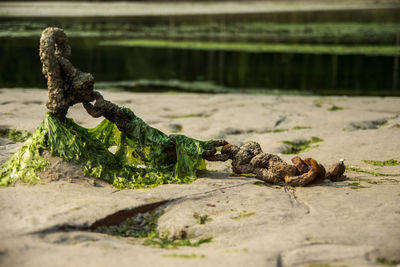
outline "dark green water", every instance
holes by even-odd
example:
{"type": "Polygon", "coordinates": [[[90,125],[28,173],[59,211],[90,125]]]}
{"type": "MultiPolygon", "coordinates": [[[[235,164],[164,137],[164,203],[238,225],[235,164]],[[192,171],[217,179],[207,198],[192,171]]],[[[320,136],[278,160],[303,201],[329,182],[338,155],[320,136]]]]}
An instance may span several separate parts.
{"type": "MultiPolygon", "coordinates": [[[[400,89],[394,87],[394,72],[395,56],[333,55],[276,53],[259,53],[224,51],[210,51],[157,48],[97,46],[97,38],[72,38],[71,43],[73,50],[72,63],[82,70],[93,73],[97,81],[125,81],[142,79],[167,80],[175,79],[185,81],[210,81],[216,84],[231,88],[236,88],[241,91],[247,88],[258,88],[288,90],[298,90],[303,93],[324,94],[373,95],[400,95],[400,89]]],[[[0,87],[33,87],[46,88],[46,82],[41,73],[41,65],[38,54],[39,38],[1,38],[0,43],[0,87]]]]}
{"type": "Polygon", "coordinates": [[[355,95],[400,95],[399,76],[399,53],[385,56],[354,54],[323,54],[254,52],[238,51],[182,49],[171,48],[100,46],[99,41],[110,39],[138,38],[147,39],[283,44],[344,45],[355,45],[394,46],[400,40],[400,9],[380,9],[374,10],[312,12],[293,12],[270,14],[162,17],[124,18],[0,18],[0,88],[9,87],[29,87],[46,88],[46,82],[41,72],[41,65],[38,54],[40,33],[45,27],[52,26],[63,27],[69,36],[72,49],[72,63],[83,71],[91,72],[100,86],[104,89],[108,87],[136,91],[208,91],[218,92],[221,88],[228,92],[251,92],[263,90],[277,90],[284,93],[295,92],[302,94],[332,95],[336,94],[355,95]],[[122,87],[120,81],[135,81],[144,79],[145,83],[138,82],[134,87],[125,82],[122,87]]]}

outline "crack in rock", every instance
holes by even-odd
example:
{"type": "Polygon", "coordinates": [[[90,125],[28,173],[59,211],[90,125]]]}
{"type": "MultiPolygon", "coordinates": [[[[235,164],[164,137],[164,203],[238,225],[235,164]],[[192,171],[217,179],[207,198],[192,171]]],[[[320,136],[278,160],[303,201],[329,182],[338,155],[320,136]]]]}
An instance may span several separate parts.
{"type": "Polygon", "coordinates": [[[100,219],[93,223],[90,227],[91,230],[95,230],[97,228],[101,226],[106,226],[117,225],[121,223],[125,220],[139,213],[143,213],[151,211],[165,204],[172,200],[165,200],[161,201],[143,205],[130,209],[126,209],[118,211],[101,219],[100,219]]]}
{"type": "Polygon", "coordinates": [[[99,226],[105,226],[118,225],[127,219],[134,216],[139,213],[145,213],[153,210],[171,201],[171,199],[167,199],[169,200],[164,200],[143,205],[137,206],[133,208],[120,210],[105,217],[97,220],[90,225],[86,224],[80,224],[76,225],[72,224],[61,224],[57,225],[41,230],[29,233],[30,234],[36,234],[43,235],[50,234],[58,232],[86,231],[92,231],[96,230],[99,226]]]}
{"type": "Polygon", "coordinates": [[[38,231],[27,233],[32,234],[45,235],[61,232],[87,231],[91,232],[95,231],[98,227],[105,226],[119,225],[120,224],[127,219],[132,217],[140,213],[146,213],[152,211],[161,206],[174,201],[185,199],[190,199],[195,197],[199,198],[204,197],[208,195],[213,192],[245,185],[247,184],[251,184],[251,182],[248,182],[237,185],[233,185],[215,189],[204,192],[192,194],[176,198],[168,199],[133,207],[134,208],[120,210],[115,212],[95,221],[94,223],[90,224],[61,224],[55,225],[38,231]]]}
{"type": "Polygon", "coordinates": [[[288,195],[290,203],[293,208],[297,207],[301,207],[305,209],[306,210],[306,214],[309,214],[311,211],[311,209],[309,205],[298,197],[296,194],[296,189],[291,187],[284,187],[284,190],[288,195]]]}
{"type": "Polygon", "coordinates": [[[287,116],[281,116],[275,123],[274,127],[276,127],[280,125],[282,123],[287,119],[287,116]]]}

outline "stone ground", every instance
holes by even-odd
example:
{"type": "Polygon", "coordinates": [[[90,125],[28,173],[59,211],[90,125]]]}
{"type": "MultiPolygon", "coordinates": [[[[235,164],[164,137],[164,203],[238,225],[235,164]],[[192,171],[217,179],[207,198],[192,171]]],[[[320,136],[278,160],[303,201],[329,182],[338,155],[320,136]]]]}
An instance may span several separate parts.
{"type": "MultiPolygon", "coordinates": [[[[0,189],[0,266],[7,266],[137,266],[342,266],[379,266],[377,259],[389,261],[400,260],[400,165],[379,167],[368,164],[362,160],[377,160],[400,159],[400,98],[356,97],[308,97],[304,96],[169,94],[102,92],[105,98],[129,108],[151,125],[167,133],[180,129],[182,134],[201,139],[223,138],[238,145],[250,139],[259,142],[265,152],[280,154],[285,147],[282,142],[308,139],[313,136],[324,139],[313,148],[299,155],[303,157],[312,156],[327,167],[344,157],[346,165],[377,173],[384,173],[389,176],[379,176],[347,170],[347,180],[334,183],[329,182],[302,188],[268,185],[253,178],[232,175],[228,163],[209,163],[207,172],[202,173],[197,181],[188,185],[166,185],[151,189],[117,191],[105,183],[99,183],[95,186],[82,177],[71,183],[63,179],[33,186],[18,185],[0,189]],[[165,210],[158,222],[158,230],[178,236],[184,231],[192,240],[213,236],[213,241],[197,247],[182,247],[178,249],[162,249],[143,245],[144,239],[120,238],[90,231],[90,226],[106,220],[120,219],[128,214],[153,210],[156,206],[165,210]],[[194,213],[212,219],[200,225],[194,213]],[[307,126],[307,129],[295,130],[296,126],[307,126]],[[331,112],[333,106],[341,107],[331,112]]],[[[47,92],[43,90],[1,89],[0,94],[0,127],[33,131],[44,117],[47,92]]],[[[92,127],[101,122],[87,116],[82,107],[78,106],[72,109],[69,116],[84,127],[92,127]]],[[[0,138],[0,163],[4,162],[21,144],[0,138]]],[[[293,155],[279,154],[288,162],[293,155]]]]}

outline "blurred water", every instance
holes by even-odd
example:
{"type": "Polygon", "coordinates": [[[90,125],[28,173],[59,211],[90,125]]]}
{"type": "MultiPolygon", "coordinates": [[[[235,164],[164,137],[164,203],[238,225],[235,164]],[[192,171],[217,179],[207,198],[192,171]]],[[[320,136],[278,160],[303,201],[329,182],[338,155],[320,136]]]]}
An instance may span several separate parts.
{"type": "Polygon", "coordinates": [[[394,45],[400,36],[400,18],[397,14],[400,10],[379,9],[373,10],[314,12],[291,12],[275,14],[264,14],[217,16],[119,18],[0,18],[0,87],[29,87],[46,88],[46,82],[41,72],[41,65],[38,54],[40,33],[45,27],[56,26],[64,28],[69,36],[73,54],[72,59],[73,64],[83,71],[91,72],[102,86],[137,91],[154,91],[175,89],[191,91],[223,91],[254,92],[249,89],[277,89],[283,92],[295,91],[306,94],[310,93],[324,95],[336,94],[357,95],[400,95],[398,54],[389,56],[287,53],[258,53],[239,51],[222,51],[163,48],[102,46],[98,45],[101,40],[131,38],[154,38],[159,39],[236,42],[285,43],[368,45],[394,45]],[[124,86],[118,86],[119,81],[133,81],[146,79],[146,83],[124,83],[124,86]]]}
{"type": "MultiPolygon", "coordinates": [[[[97,46],[99,39],[95,38],[73,38],[70,43],[73,49],[72,60],[73,64],[84,71],[93,73],[97,81],[120,81],[144,79],[167,80],[175,79],[185,81],[210,81],[219,85],[244,91],[248,88],[259,88],[287,90],[298,90],[305,93],[322,94],[377,95],[400,95],[399,89],[394,88],[393,80],[394,56],[333,55],[281,53],[260,53],[225,51],[206,51],[186,49],[97,46]]],[[[41,73],[41,65],[38,54],[39,38],[2,38],[0,44],[0,87],[31,87],[46,88],[46,82],[41,73]]],[[[141,88],[132,88],[133,91],[141,88]]],[[[151,87],[147,86],[148,91],[151,87]]]]}

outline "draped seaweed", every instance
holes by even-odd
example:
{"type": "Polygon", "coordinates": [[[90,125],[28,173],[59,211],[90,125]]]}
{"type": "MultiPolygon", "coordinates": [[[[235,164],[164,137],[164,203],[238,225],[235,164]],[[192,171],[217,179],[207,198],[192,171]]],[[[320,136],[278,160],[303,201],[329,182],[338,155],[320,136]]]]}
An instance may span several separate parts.
{"type": "Polygon", "coordinates": [[[201,141],[181,135],[175,135],[176,145],[176,158],[168,157],[165,151],[169,138],[166,134],[150,126],[137,116],[130,110],[126,108],[121,108],[132,118],[132,130],[129,137],[120,131],[115,124],[105,119],[96,128],[88,129],[78,125],[73,120],[68,118],[62,122],[48,112],[41,124],[32,135],[13,156],[0,166],[0,185],[4,186],[12,184],[18,181],[29,184],[41,182],[37,172],[43,171],[50,163],[42,155],[43,150],[49,150],[53,156],[82,165],[82,170],[85,175],[104,180],[119,189],[132,188],[146,188],[155,187],[162,184],[177,184],[190,183],[196,179],[196,170],[205,169],[205,162],[201,155],[204,151],[212,148],[213,141],[201,141]],[[116,149],[115,155],[108,150],[115,145],[116,149]]]}

